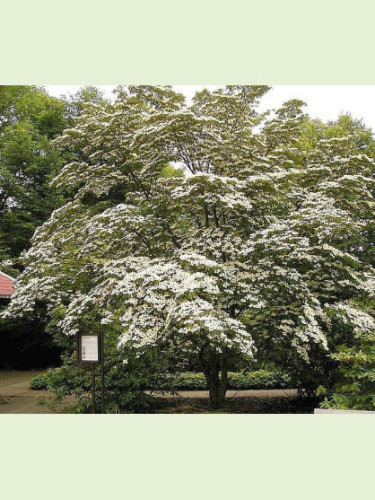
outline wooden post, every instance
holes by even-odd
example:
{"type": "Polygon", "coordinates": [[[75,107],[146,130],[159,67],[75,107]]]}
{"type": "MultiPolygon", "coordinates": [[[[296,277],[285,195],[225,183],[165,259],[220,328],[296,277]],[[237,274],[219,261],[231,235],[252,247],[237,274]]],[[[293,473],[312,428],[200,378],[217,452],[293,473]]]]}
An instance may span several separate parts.
{"type": "Polygon", "coordinates": [[[101,356],[101,392],[102,414],[106,413],[105,412],[105,393],[104,372],[104,328],[102,325],[101,334],[101,340],[100,344],[101,356]]]}
{"type": "Polygon", "coordinates": [[[96,412],[95,392],[95,364],[92,364],[92,413],[95,414],[96,412]]]}

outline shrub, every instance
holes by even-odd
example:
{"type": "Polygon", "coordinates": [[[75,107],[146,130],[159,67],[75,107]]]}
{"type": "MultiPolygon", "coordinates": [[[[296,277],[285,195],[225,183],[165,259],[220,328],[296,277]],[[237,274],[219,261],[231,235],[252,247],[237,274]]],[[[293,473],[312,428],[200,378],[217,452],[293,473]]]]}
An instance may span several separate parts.
{"type": "MultiPolygon", "coordinates": [[[[290,378],[287,374],[283,374],[276,372],[272,372],[264,370],[258,370],[251,372],[230,372],[228,376],[228,389],[240,390],[255,389],[278,389],[291,387],[292,383],[290,378]]],[[[155,377],[151,379],[149,388],[154,390],[165,391],[170,390],[171,386],[175,390],[208,390],[207,383],[203,373],[193,373],[188,372],[175,375],[171,375],[155,377]]]]}
{"type": "Polygon", "coordinates": [[[47,390],[48,388],[48,375],[47,373],[45,374],[41,374],[33,378],[30,384],[30,388],[33,390],[47,390]]]}
{"type": "MultiPolygon", "coordinates": [[[[155,399],[144,392],[149,386],[149,373],[168,373],[170,367],[163,357],[150,349],[142,359],[136,358],[134,351],[121,350],[117,349],[117,337],[113,331],[107,331],[105,338],[105,364],[104,368],[105,378],[105,409],[107,413],[145,413],[154,411],[155,399]]],[[[35,390],[50,389],[54,398],[50,405],[57,407],[67,397],[74,397],[74,413],[90,413],[92,409],[91,378],[91,368],[77,366],[75,338],[61,337],[61,342],[65,343],[64,348],[65,352],[62,358],[63,363],[61,367],[49,370],[45,373],[34,378],[31,383],[31,388],[35,390]]],[[[101,409],[101,390],[99,378],[100,367],[96,366],[96,391],[95,398],[97,409],[101,409]]],[[[172,387],[168,387],[169,392],[172,387]]]]}
{"type": "MultiPolygon", "coordinates": [[[[292,386],[289,375],[276,372],[272,372],[264,370],[258,370],[251,372],[229,372],[229,379],[228,388],[236,390],[259,389],[278,389],[287,388],[292,386]]],[[[140,380],[136,383],[136,378],[133,378],[131,385],[133,390],[137,384],[137,390],[148,389],[159,391],[198,390],[207,390],[207,383],[202,373],[195,373],[188,372],[175,375],[161,375],[152,377],[149,384],[144,380],[140,380]]],[[[66,369],[61,368],[49,371],[45,374],[39,375],[32,380],[31,387],[34,390],[44,390],[51,386],[56,389],[61,388],[70,389],[71,392],[76,382],[78,386],[82,386],[82,379],[78,380],[71,379],[70,384],[68,384],[66,369]]],[[[87,385],[87,389],[89,389],[90,379],[88,376],[87,385]]]]}
{"type": "Polygon", "coordinates": [[[375,411],[375,334],[371,332],[364,332],[356,336],[356,343],[353,347],[339,346],[336,353],[331,356],[339,362],[341,378],[336,384],[331,391],[323,387],[318,388],[320,395],[326,396],[325,400],[320,404],[322,408],[349,410],[360,410],[375,411]]]}
{"type": "Polygon", "coordinates": [[[229,373],[229,389],[245,390],[248,389],[279,389],[291,387],[292,385],[289,375],[281,373],[261,370],[245,373],[229,373]]]}

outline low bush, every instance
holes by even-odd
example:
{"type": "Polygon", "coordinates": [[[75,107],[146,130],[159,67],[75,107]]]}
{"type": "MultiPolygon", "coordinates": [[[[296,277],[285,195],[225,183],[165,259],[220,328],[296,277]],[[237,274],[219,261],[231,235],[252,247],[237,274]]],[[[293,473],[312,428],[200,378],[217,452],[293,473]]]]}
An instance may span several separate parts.
{"type": "MultiPolygon", "coordinates": [[[[276,389],[289,388],[292,386],[290,377],[286,374],[261,370],[250,372],[230,372],[228,378],[228,389],[238,390],[259,389],[276,389]]],[[[149,386],[144,388],[161,391],[180,390],[207,390],[207,384],[203,373],[195,373],[187,372],[174,375],[152,377],[149,386]]],[[[36,390],[44,390],[48,389],[48,381],[52,375],[47,373],[36,376],[31,382],[31,389],[36,390]]]]}
{"type": "Polygon", "coordinates": [[[321,403],[321,407],[328,409],[353,410],[375,411],[375,333],[370,332],[362,332],[355,337],[355,346],[349,347],[343,345],[338,347],[337,352],[332,355],[333,359],[339,362],[340,378],[331,390],[323,387],[319,387],[318,394],[325,396],[325,400],[321,403]]]}
{"type": "Polygon", "coordinates": [[[271,372],[263,370],[256,371],[245,373],[229,373],[229,389],[245,390],[246,389],[274,389],[291,388],[292,384],[290,376],[286,374],[275,372],[271,372]]]}
{"type": "Polygon", "coordinates": [[[33,378],[30,384],[30,388],[33,390],[47,390],[48,388],[48,380],[47,373],[43,374],[41,374],[33,378]]]}
{"type": "MultiPolygon", "coordinates": [[[[278,389],[292,387],[291,379],[288,375],[264,370],[258,370],[250,372],[230,372],[228,376],[228,389],[240,390],[255,389],[278,389]]],[[[202,373],[193,373],[187,372],[175,375],[171,375],[152,379],[149,388],[155,390],[167,390],[172,386],[174,390],[208,390],[206,379],[202,373]]]]}

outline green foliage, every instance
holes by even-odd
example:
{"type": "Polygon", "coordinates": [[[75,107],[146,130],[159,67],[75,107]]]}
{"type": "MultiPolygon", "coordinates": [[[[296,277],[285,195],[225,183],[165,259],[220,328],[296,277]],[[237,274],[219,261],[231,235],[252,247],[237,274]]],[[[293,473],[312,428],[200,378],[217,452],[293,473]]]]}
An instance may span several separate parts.
{"type": "Polygon", "coordinates": [[[11,259],[16,263],[21,252],[29,246],[31,237],[37,226],[41,225],[55,208],[62,204],[62,199],[49,187],[49,182],[65,161],[63,154],[54,147],[51,141],[59,135],[69,124],[66,114],[67,110],[62,100],[50,97],[40,88],[29,86],[0,86],[0,253],[0,260],[11,259]]]}
{"type": "Polygon", "coordinates": [[[41,225],[54,209],[61,204],[61,198],[50,190],[49,183],[52,175],[57,172],[63,161],[62,157],[52,146],[48,138],[37,131],[28,123],[20,123],[8,127],[0,137],[0,164],[1,168],[0,189],[1,202],[0,207],[0,245],[2,250],[0,258],[17,258],[23,250],[29,246],[29,242],[37,226],[41,225]]]}
{"type": "MultiPolygon", "coordinates": [[[[290,388],[292,385],[289,375],[263,370],[246,372],[228,372],[228,389],[240,390],[255,389],[273,389],[290,388]]],[[[207,381],[203,373],[195,373],[187,372],[174,375],[165,376],[164,378],[160,377],[156,380],[151,379],[149,389],[164,391],[171,387],[175,390],[208,390],[207,381]]]]}
{"type": "MultiPolygon", "coordinates": [[[[163,377],[170,367],[161,354],[152,350],[140,360],[135,357],[132,351],[121,351],[117,349],[117,333],[108,329],[105,333],[104,353],[105,393],[105,405],[107,413],[145,413],[152,412],[154,407],[154,399],[145,392],[149,385],[150,374],[154,374],[154,377],[163,377]]],[[[53,406],[57,406],[67,397],[75,397],[73,411],[77,413],[90,413],[92,409],[92,396],[91,392],[92,376],[91,367],[77,366],[76,351],[76,338],[57,335],[56,342],[65,348],[62,358],[63,363],[61,367],[48,370],[47,372],[34,378],[31,383],[31,388],[35,390],[50,390],[53,394],[53,406]]],[[[101,408],[100,369],[96,366],[96,399],[97,409],[101,408]]],[[[172,386],[166,380],[165,387],[169,390],[173,390],[172,386]]]]}
{"type": "Polygon", "coordinates": [[[320,394],[324,394],[326,397],[321,406],[325,408],[348,410],[348,409],[375,411],[375,333],[361,332],[356,338],[355,345],[351,347],[345,346],[339,346],[336,353],[332,356],[339,364],[341,377],[337,384],[329,391],[320,389],[320,394]]]}
{"type": "Polygon", "coordinates": [[[30,388],[33,390],[47,390],[48,388],[48,375],[46,374],[41,374],[33,378],[30,384],[30,388]]]}
{"type": "MultiPolygon", "coordinates": [[[[54,144],[70,158],[52,184],[75,198],[59,209],[35,233],[32,247],[23,258],[25,269],[19,280],[19,287],[6,314],[29,315],[40,300],[47,304],[51,325],[69,337],[88,327],[87,319],[93,309],[97,311],[96,323],[109,324],[130,361],[130,347],[138,352],[138,368],[154,348],[163,354],[173,349],[178,361],[195,354],[208,382],[213,405],[222,405],[227,385],[227,373],[233,360],[256,357],[294,375],[301,387],[312,393],[329,378],[332,382],[339,362],[328,357],[340,343],[350,347],[356,329],[374,330],[375,324],[370,308],[366,313],[361,305],[373,294],[374,192],[374,149],[371,134],[358,122],[344,116],[334,123],[310,122],[304,114],[302,101],[290,100],[273,112],[260,114],[256,105],[269,88],[265,86],[230,86],[211,92],[204,90],[196,95],[190,107],[169,87],[134,86],[118,88],[116,102],[108,103],[88,91],[82,113],[54,144]],[[181,166],[184,175],[177,174],[173,165],[181,166]],[[355,329],[343,326],[340,317],[355,329]]],[[[124,367],[113,380],[128,380],[130,375],[124,367]]],[[[114,405],[125,405],[114,388],[114,405]]],[[[142,386],[142,374],[133,391],[142,386]]]]}
{"type": "Polygon", "coordinates": [[[61,134],[84,110],[87,103],[105,103],[102,94],[94,87],[86,87],[70,98],[59,99],[49,96],[42,87],[30,86],[0,86],[0,261],[12,259],[17,268],[17,259],[23,250],[30,246],[30,240],[36,228],[48,218],[52,211],[62,204],[64,198],[50,186],[50,182],[58,173],[61,167],[68,159],[72,159],[72,153],[55,146],[53,140],[61,134]]]}
{"type": "Polygon", "coordinates": [[[103,92],[93,86],[85,86],[72,95],[66,96],[62,96],[68,111],[68,116],[70,120],[74,120],[78,117],[84,112],[86,105],[90,103],[100,105],[104,104],[106,101],[104,98],[103,92]]]}
{"type": "MultiPolygon", "coordinates": [[[[247,372],[229,372],[228,377],[228,389],[238,390],[261,389],[275,389],[290,388],[293,386],[290,376],[284,374],[262,370],[247,372]]],[[[203,373],[186,372],[173,375],[166,375],[150,376],[148,380],[142,380],[138,379],[140,389],[148,389],[154,391],[208,390],[207,382],[203,373]]],[[[65,380],[62,369],[61,368],[36,376],[31,382],[30,389],[37,390],[45,390],[51,388],[57,388],[62,380],[65,380]]],[[[78,380],[78,385],[82,385],[82,380],[78,380]]],[[[90,379],[86,382],[90,385],[90,379]]],[[[72,384],[76,382],[71,379],[72,384]]],[[[133,390],[136,386],[134,382],[133,390]]]]}
{"type": "Polygon", "coordinates": [[[183,170],[180,168],[176,168],[171,165],[167,164],[161,170],[159,176],[163,178],[178,177],[183,177],[184,175],[183,170]]]}
{"type": "MultiPolygon", "coordinates": [[[[106,394],[105,405],[107,413],[114,413],[118,412],[125,413],[146,413],[152,411],[153,407],[153,401],[151,397],[144,393],[144,388],[145,374],[140,372],[139,368],[131,374],[126,369],[121,370],[107,362],[105,380],[106,394]]],[[[66,396],[73,396],[76,400],[74,407],[74,413],[90,413],[92,410],[92,398],[91,387],[92,389],[91,369],[86,367],[80,367],[73,363],[69,364],[65,364],[61,367],[48,371],[40,385],[45,387],[53,392],[55,405],[61,403],[66,396]]],[[[101,394],[99,382],[99,372],[97,369],[96,374],[97,383],[95,396],[98,412],[101,404],[101,394]]]]}
{"type": "Polygon", "coordinates": [[[36,131],[41,135],[52,139],[62,132],[69,124],[66,115],[66,108],[64,102],[59,99],[51,97],[45,92],[43,88],[34,86],[2,86],[0,88],[0,132],[13,125],[19,123],[26,123],[30,124],[31,128],[36,131]]]}
{"type": "MultiPolygon", "coordinates": [[[[85,89],[69,99],[58,99],[49,96],[42,87],[17,85],[5,86],[0,85],[0,270],[14,277],[18,276],[22,267],[18,257],[30,247],[30,241],[37,227],[43,224],[50,214],[66,200],[66,190],[62,189],[58,191],[50,187],[50,182],[64,164],[78,153],[56,148],[54,141],[77,117],[83,110],[86,102],[98,102],[102,99],[100,93],[92,87],[85,89]]],[[[21,322],[0,320],[0,366],[10,368],[34,368],[54,365],[59,351],[51,345],[51,336],[43,335],[43,320],[35,310],[33,315],[21,322]]]]}

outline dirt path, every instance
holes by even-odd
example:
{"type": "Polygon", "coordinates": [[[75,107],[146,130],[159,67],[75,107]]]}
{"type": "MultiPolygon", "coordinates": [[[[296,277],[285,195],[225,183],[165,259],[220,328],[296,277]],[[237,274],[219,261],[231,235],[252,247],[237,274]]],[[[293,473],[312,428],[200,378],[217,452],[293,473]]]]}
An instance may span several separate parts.
{"type": "Polygon", "coordinates": [[[35,391],[30,390],[30,383],[32,379],[44,372],[38,371],[0,371],[0,394],[6,397],[25,396],[35,396],[35,391]]]}
{"type": "MultiPolygon", "coordinates": [[[[35,391],[30,389],[30,383],[33,378],[44,372],[36,371],[0,371],[0,393],[8,402],[8,404],[0,404],[0,414],[42,414],[51,413],[51,410],[45,406],[41,406],[36,404],[38,400],[46,398],[51,395],[49,391],[35,391]]],[[[265,397],[267,400],[292,398],[296,396],[296,390],[292,389],[275,389],[273,390],[243,390],[239,391],[229,390],[227,393],[227,401],[236,401],[247,398],[259,400],[265,397]]],[[[153,396],[163,399],[173,400],[177,403],[192,400],[208,400],[208,391],[199,391],[180,391],[175,395],[151,392],[153,396]]]]}
{"type": "Polygon", "coordinates": [[[0,393],[9,404],[0,404],[0,414],[42,414],[51,413],[48,407],[37,405],[38,400],[45,398],[51,395],[50,391],[34,391],[30,389],[30,383],[33,378],[44,372],[38,371],[0,371],[0,393]]]}
{"type": "MultiPolygon", "coordinates": [[[[269,389],[265,390],[228,390],[226,394],[227,399],[240,398],[246,398],[250,397],[257,398],[289,398],[294,397],[298,394],[296,389],[269,389]]],[[[178,398],[195,399],[208,399],[209,395],[208,391],[202,390],[196,390],[192,391],[180,391],[175,395],[167,393],[162,393],[147,391],[150,394],[161,398],[165,398],[169,399],[173,398],[180,399],[178,398]]]]}

